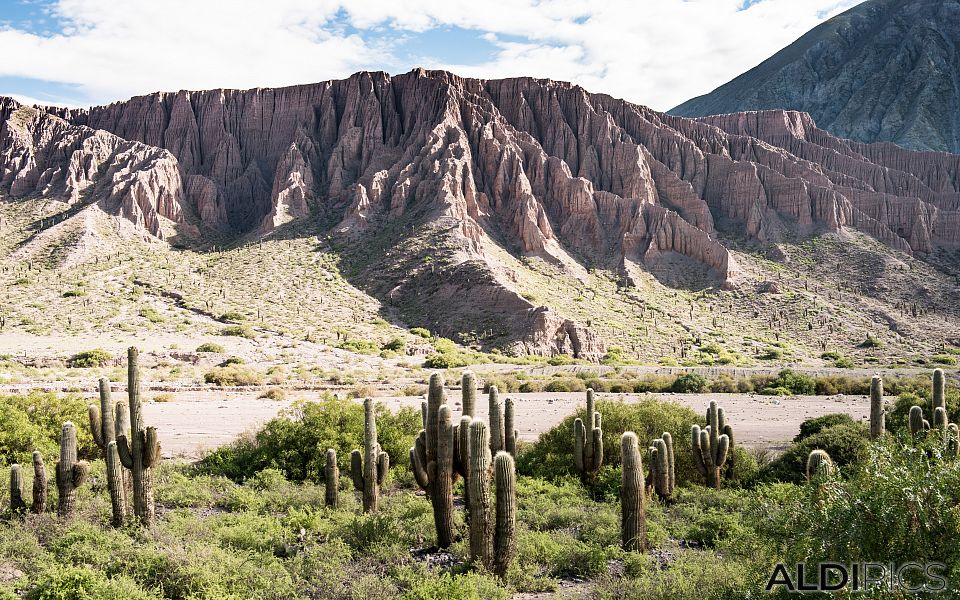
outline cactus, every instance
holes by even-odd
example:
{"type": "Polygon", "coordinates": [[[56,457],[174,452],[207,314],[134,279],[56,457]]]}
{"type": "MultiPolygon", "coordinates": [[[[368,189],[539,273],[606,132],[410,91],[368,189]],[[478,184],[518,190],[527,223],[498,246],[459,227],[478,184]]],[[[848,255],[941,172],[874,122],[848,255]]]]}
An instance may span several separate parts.
{"type": "Polygon", "coordinates": [[[469,447],[467,451],[470,461],[468,486],[470,502],[469,518],[470,538],[470,555],[473,562],[481,565],[504,578],[515,553],[516,543],[516,484],[514,458],[505,451],[498,452],[494,460],[494,479],[496,490],[494,502],[495,516],[491,512],[490,483],[490,459],[489,442],[486,425],[481,420],[473,420],[470,425],[469,447]]]}
{"type": "Polygon", "coordinates": [[[960,429],[956,423],[949,423],[944,429],[944,445],[946,455],[953,458],[960,456],[960,429]]]}
{"type": "Polygon", "coordinates": [[[818,449],[810,452],[806,465],[806,477],[808,482],[824,477],[829,477],[833,475],[834,467],[832,460],[826,451],[818,449]]]}
{"type": "Polygon", "coordinates": [[[108,489],[111,497],[112,517],[111,523],[116,527],[120,527],[127,515],[126,494],[122,466],[119,461],[119,453],[115,446],[116,434],[116,427],[109,380],[105,378],[100,378],[99,383],[100,406],[89,404],[88,413],[91,430],[96,445],[103,451],[107,466],[106,474],[108,489]],[[117,457],[111,456],[111,452],[117,452],[117,457]]]}
{"type": "Polygon", "coordinates": [[[68,421],[62,425],[60,444],[60,459],[56,467],[56,480],[59,498],[58,505],[58,517],[63,518],[69,517],[72,512],[76,496],[76,490],[85,482],[90,470],[89,462],[77,460],[77,436],[76,429],[73,423],[68,421]]]}
{"type": "Polygon", "coordinates": [[[339,503],[339,470],[337,460],[336,450],[332,448],[328,448],[326,455],[325,476],[325,506],[333,508],[337,508],[339,503]]]}
{"type": "Polygon", "coordinates": [[[499,398],[498,390],[495,386],[491,386],[489,393],[489,444],[491,455],[494,455],[505,448],[505,428],[503,408],[499,398]]]}
{"type": "Polygon", "coordinates": [[[425,424],[425,428],[419,432],[414,445],[410,450],[411,467],[418,485],[428,493],[433,509],[438,547],[443,548],[449,547],[453,540],[453,498],[452,489],[456,474],[453,463],[453,454],[454,448],[452,419],[450,409],[445,400],[443,376],[435,372],[430,378],[425,424]]]}
{"type": "Polygon", "coordinates": [[[644,481],[642,464],[637,436],[632,432],[625,432],[621,437],[622,470],[621,501],[622,545],[625,550],[644,551],[646,544],[644,497],[644,481]]]}
{"type": "MultiPolygon", "coordinates": [[[[695,424],[691,430],[691,441],[695,464],[698,471],[705,477],[706,485],[719,489],[722,477],[721,473],[730,452],[730,439],[729,434],[719,432],[731,426],[724,424],[725,419],[722,409],[718,407],[716,401],[711,401],[707,415],[708,425],[702,430],[695,424]]],[[[732,427],[728,430],[732,433],[732,427]]]]}
{"type": "Polygon", "coordinates": [[[880,376],[874,375],[871,381],[870,397],[871,401],[870,416],[870,433],[871,439],[876,439],[883,435],[885,431],[885,415],[883,405],[883,383],[880,376]]]}
{"type": "Polygon", "coordinates": [[[586,403],[587,407],[586,412],[587,425],[578,417],[574,422],[574,460],[576,468],[582,480],[586,483],[592,482],[603,461],[603,447],[601,421],[601,414],[594,410],[594,393],[592,389],[588,389],[586,403]]]}
{"type": "Polygon", "coordinates": [[[930,429],[930,424],[923,416],[923,412],[920,406],[915,405],[910,407],[909,416],[909,428],[913,437],[918,437],[921,433],[930,429]]]}
{"type": "Polygon", "coordinates": [[[508,397],[505,402],[504,413],[504,421],[505,439],[504,450],[513,457],[516,458],[516,452],[517,440],[519,436],[518,432],[515,428],[515,403],[513,398],[508,397]]]}
{"type": "Polygon", "coordinates": [[[120,429],[119,424],[127,420],[126,411],[121,411],[117,416],[118,427],[116,443],[120,460],[123,466],[132,471],[132,482],[134,515],[144,526],[152,526],[155,517],[153,469],[160,461],[160,445],[155,427],[144,427],[140,395],[138,352],[137,347],[129,347],[128,352],[128,395],[130,430],[120,429]]]}
{"type": "MultiPolygon", "coordinates": [[[[42,454],[38,451],[34,451],[32,456],[34,469],[33,493],[31,511],[35,514],[42,514],[46,508],[47,498],[47,482],[45,466],[43,461],[42,454]]],[[[10,488],[11,512],[15,514],[24,514],[28,508],[23,497],[23,484],[21,468],[19,464],[11,464],[10,488]]]]}
{"type": "Polygon", "coordinates": [[[932,381],[932,404],[934,411],[938,408],[946,408],[945,399],[945,378],[944,371],[939,368],[934,370],[932,381]]]}
{"type": "MultiPolygon", "coordinates": [[[[474,374],[469,371],[465,371],[461,379],[462,401],[462,409],[461,424],[453,426],[453,459],[455,472],[466,480],[468,476],[468,457],[461,447],[466,448],[462,444],[469,434],[469,425],[475,413],[476,399],[476,382],[474,374]]],[[[424,404],[424,414],[426,414],[426,409],[424,404]]],[[[464,495],[467,494],[465,485],[464,495]]],[[[494,391],[495,386],[491,386],[494,391]]]]}
{"type": "Polygon", "coordinates": [[[675,486],[674,452],[672,438],[670,432],[664,432],[661,437],[653,441],[650,450],[651,463],[650,467],[653,486],[659,498],[666,500],[671,499],[675,486]]]}
{"type": "Polygon", "coordinates": [[[949,423],[949,421],[945,407],[941,406],[937,406],[934,410],[933,419],[933,427],[940,428],[946,427],[949,423]]]}
{"type": "Polygon", "coordinates": [[[466,415],[472,418],[475,414],[475,410],[477,393],[477,388],[475,375],[470,371],[464,371],[461,378],[462,408],[462,415],[466,415]]]}
{"type": "Polygon", "coordinates": [[[363,512],[374,513],[378,511],[379,497],[379,487],[383,484],[389,470],[389,455],[381,449],[378,442],[374,401],[370,398],[364,400],[365,423],[364,430],[364,449],[362,453],[357,449],[353,450],[351,457],[351,475],[355,489],[362,492],[363,512]]]}

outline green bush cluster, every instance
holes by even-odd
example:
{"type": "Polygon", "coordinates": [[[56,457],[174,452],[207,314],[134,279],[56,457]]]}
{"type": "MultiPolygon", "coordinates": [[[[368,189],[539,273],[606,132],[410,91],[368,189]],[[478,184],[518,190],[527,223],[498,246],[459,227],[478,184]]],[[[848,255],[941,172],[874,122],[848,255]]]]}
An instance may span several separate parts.
{"type": "Polygon", "coordinates": [[[105,350],[101,349],[94,349],[92,350],[82,351],[71,356],[67,361],[67,366],[73,368],[87,368],[102,367],[112,360],[111,354],[105,350]]]}
{"type": "MultiPolygon", "coordinates": [[[[0,396],[0,466],[14,462],[29,463],[33,450],[40,450],[47,458],[57,456],[59,451],[59,438],[63,422],[85,423],[87,419],[87,404],[82,397],[74,395],[60,395],[53,393],[33,392],[27,395],[12,395],[0,396]]],[[[78,427],[78,452],[81,458],[87,458],[94,452],[95,446],[88,428],[78,427]]]]}
{"type": "Polygon", "coordinates": [[[227,362],[222,366],[215,367],[204,374],[204,380],[206,383],[213,384],[224,387],[231,386],[249,386],[262,385],[264,382],[264,375],[259,371],[249,366],[244,365],[231,362],[227,362]]]}

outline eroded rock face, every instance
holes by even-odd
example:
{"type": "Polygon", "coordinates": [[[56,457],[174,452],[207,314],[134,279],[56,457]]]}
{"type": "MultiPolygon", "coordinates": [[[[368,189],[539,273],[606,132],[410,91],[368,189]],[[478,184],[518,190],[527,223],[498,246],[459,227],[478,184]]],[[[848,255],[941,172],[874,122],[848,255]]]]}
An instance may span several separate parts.
{"type": "Polygon", "coordinates": [[[856,228],[906,252],[929,252],[941,244],[955,244],[960,236],[958,156],[909,152],[890,145],[864,145],[838,139],[818,129],[806,114],[775,111],[692,120],[671,116],[564,83],[526,78],[498,80],[467,79],[445,72],[416,70],[399,76],[362,72],[344,80],[277,89],[158,93],[86,111],[55,110],[62,118],[167,150],[177,157],[186,201],[207,227],[237,234],[262,233],[308,215],[327,225],[331,234],[365,241],[389,237],[388,248],[443,223],[445,272],[468,262],[486,269],[484,297],[496,298],[479,311],[476,290],[457,281],[423,282],[389,266],[388,251],[366,271],[362,282],[380,296],[417,297],[425,308],[416,316],[455,331],[470,331],[477,312],[486,313],[477,330],[490,330],[490,322],[510,323],[516,341],[533,353],[573,352],[596,358],[604,349],[581,325],[568,323],[560,314],[534,316],[492,248],[518,256],[537,256],[572,273],[592,265],[621,272],[627,282],[635,269],[648,269],[671,285],[676,264],[697,275],[696,286],[736,286],[745,276],[723,241],[727,232],[775,248],[784,236],[856,228]]]}
{"type": "Polygon", "coordinates": [[[0,97],[0,190],[15,199],[35,195],[62,201],[72,205],[98,203],[108,212],[123,217],[156,237],[163,237],[159,215],[178,223],[182,221],[183,188],[176,158],[168,151],[125,140],[107,132],[74,125],[37,109],[22,106],[10,99],[0,97]]]}

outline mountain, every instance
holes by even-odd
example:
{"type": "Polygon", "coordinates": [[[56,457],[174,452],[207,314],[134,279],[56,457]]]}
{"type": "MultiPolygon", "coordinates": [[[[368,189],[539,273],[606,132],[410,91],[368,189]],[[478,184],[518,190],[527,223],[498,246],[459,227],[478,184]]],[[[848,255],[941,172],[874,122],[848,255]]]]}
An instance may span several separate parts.
{"type": "MultiPolygon", "coordinates": [[[[812,354],[831,337],[847,340],[879,326],[898,339],[921,331],[920,323],[904,317],[903,306],[922,306],[918,318],[937,312],[936,336],[927,331],[925,344],[956,333],[951,295],[955,292],[950,270],[960,235],[960,156],[916,153],[888,145],[867,145],[836,138],[822,130],[803,112],[765,111],[694,120],[663,114],[567,83],[527,78],[496,80],[467,79],[445,72],[417,70],[402,75],[362,72],[347,79],[286,88],[157,93],[87,110],[24,108],[6,99],[0,135],[0,191],[14,204],[37,197],[59,202],[52,218],[30,224],[33,237],[93,209],[155,236],[168,230],[174,244],[201,252],[215,244],[244,252],[260,240],[315,239],[318,248],[337,257],[339,271],[353,285],[381,302],[386,317],[468,343],[516,354],[565,354],[596,361],[613,347],[642,357],[684,354],[689,341],[726,328],[743,350],[757,344],[756,331],[790,334],[812,354]],[[807,240],[842,240],[822,262],[799,250],[807,240]],[[880,272],[907,268],[913,273],[896,291],[874,279],[880,272]],[[829,302],[870,303],[854,318],[829,302]],[[837,264],[854,254],[870,268],[837,264]],[[849,266],[854,273],[829,283],[849,266]]],[[[19,257],[30,253],[31,237],[16,248],[19,257]]],[[[182,284],[176,294],[202,293],[182,284]]],[[[297,287],[281,290],[282,297],[297,296],[297,287]]],[[[245,275],[271,277],[270,269],[245,275]]]]}
{"type": "Polygon", "coordinates": [[[891,142],[910,149],[960,153],[960,2],[956,0],[869,0],[823,23],[759,65],[709,93],[685,102],[668,112],[680,116],[693,117],[753,110],[782,109],[809,112],[819,126],[839,137],[866,142],[891,142]]]}

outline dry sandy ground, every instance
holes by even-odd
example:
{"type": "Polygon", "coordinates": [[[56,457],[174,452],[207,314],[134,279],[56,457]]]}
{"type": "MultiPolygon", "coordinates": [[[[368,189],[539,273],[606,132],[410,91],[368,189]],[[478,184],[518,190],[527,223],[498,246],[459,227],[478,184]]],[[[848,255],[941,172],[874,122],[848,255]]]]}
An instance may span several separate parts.
{"type": "MultiPolygon", "coordinates": [[[[173,401],[147,404],[144,409],[146,422],[160,429],[164,455],[194,458],[246,432],[253,431],[290,405],[291,401],[273,401],[256,398],[256,393],[204,391],[177,393],[173,401]]],[[[847,413],[856,419],[867,420],[869,411],[869,398],[862,396],[811,396],[777,397],[731,394],[705,394],[701,395],[659,394],[660,399],[678,402],[700,412],[704,411],[709,401],[714,398],[723,406],[730,422],[734,424],[739,442],[747,446],[782,447],[798,432],[800,423],[809,418],[835,412],[847,413]]],[[[531,441],[557,424],[584,402],[584,393],[534,393],[530,394],[509,394],[516,399],[516,418],[521,440],[531,441]]],[[[419,408],[421,399],[417,397],[377,397],[392,410],[407,406],[419,408]]],[[[449,395],[456,416],[460,409],[459,390],[450,390],[449,395]]],[[[487,403],[482,395],[478,400],[477,415],[483,419],[487,417],[487,403]]],[[[316,399],[320,392],[295,392],[297,398],[316,399]]],[[[647,395],[625,395],[626,402],[636,402],[647,395]]],[[[619,394],[597,394],[602,398],[617,398],[619,394]]]]}

